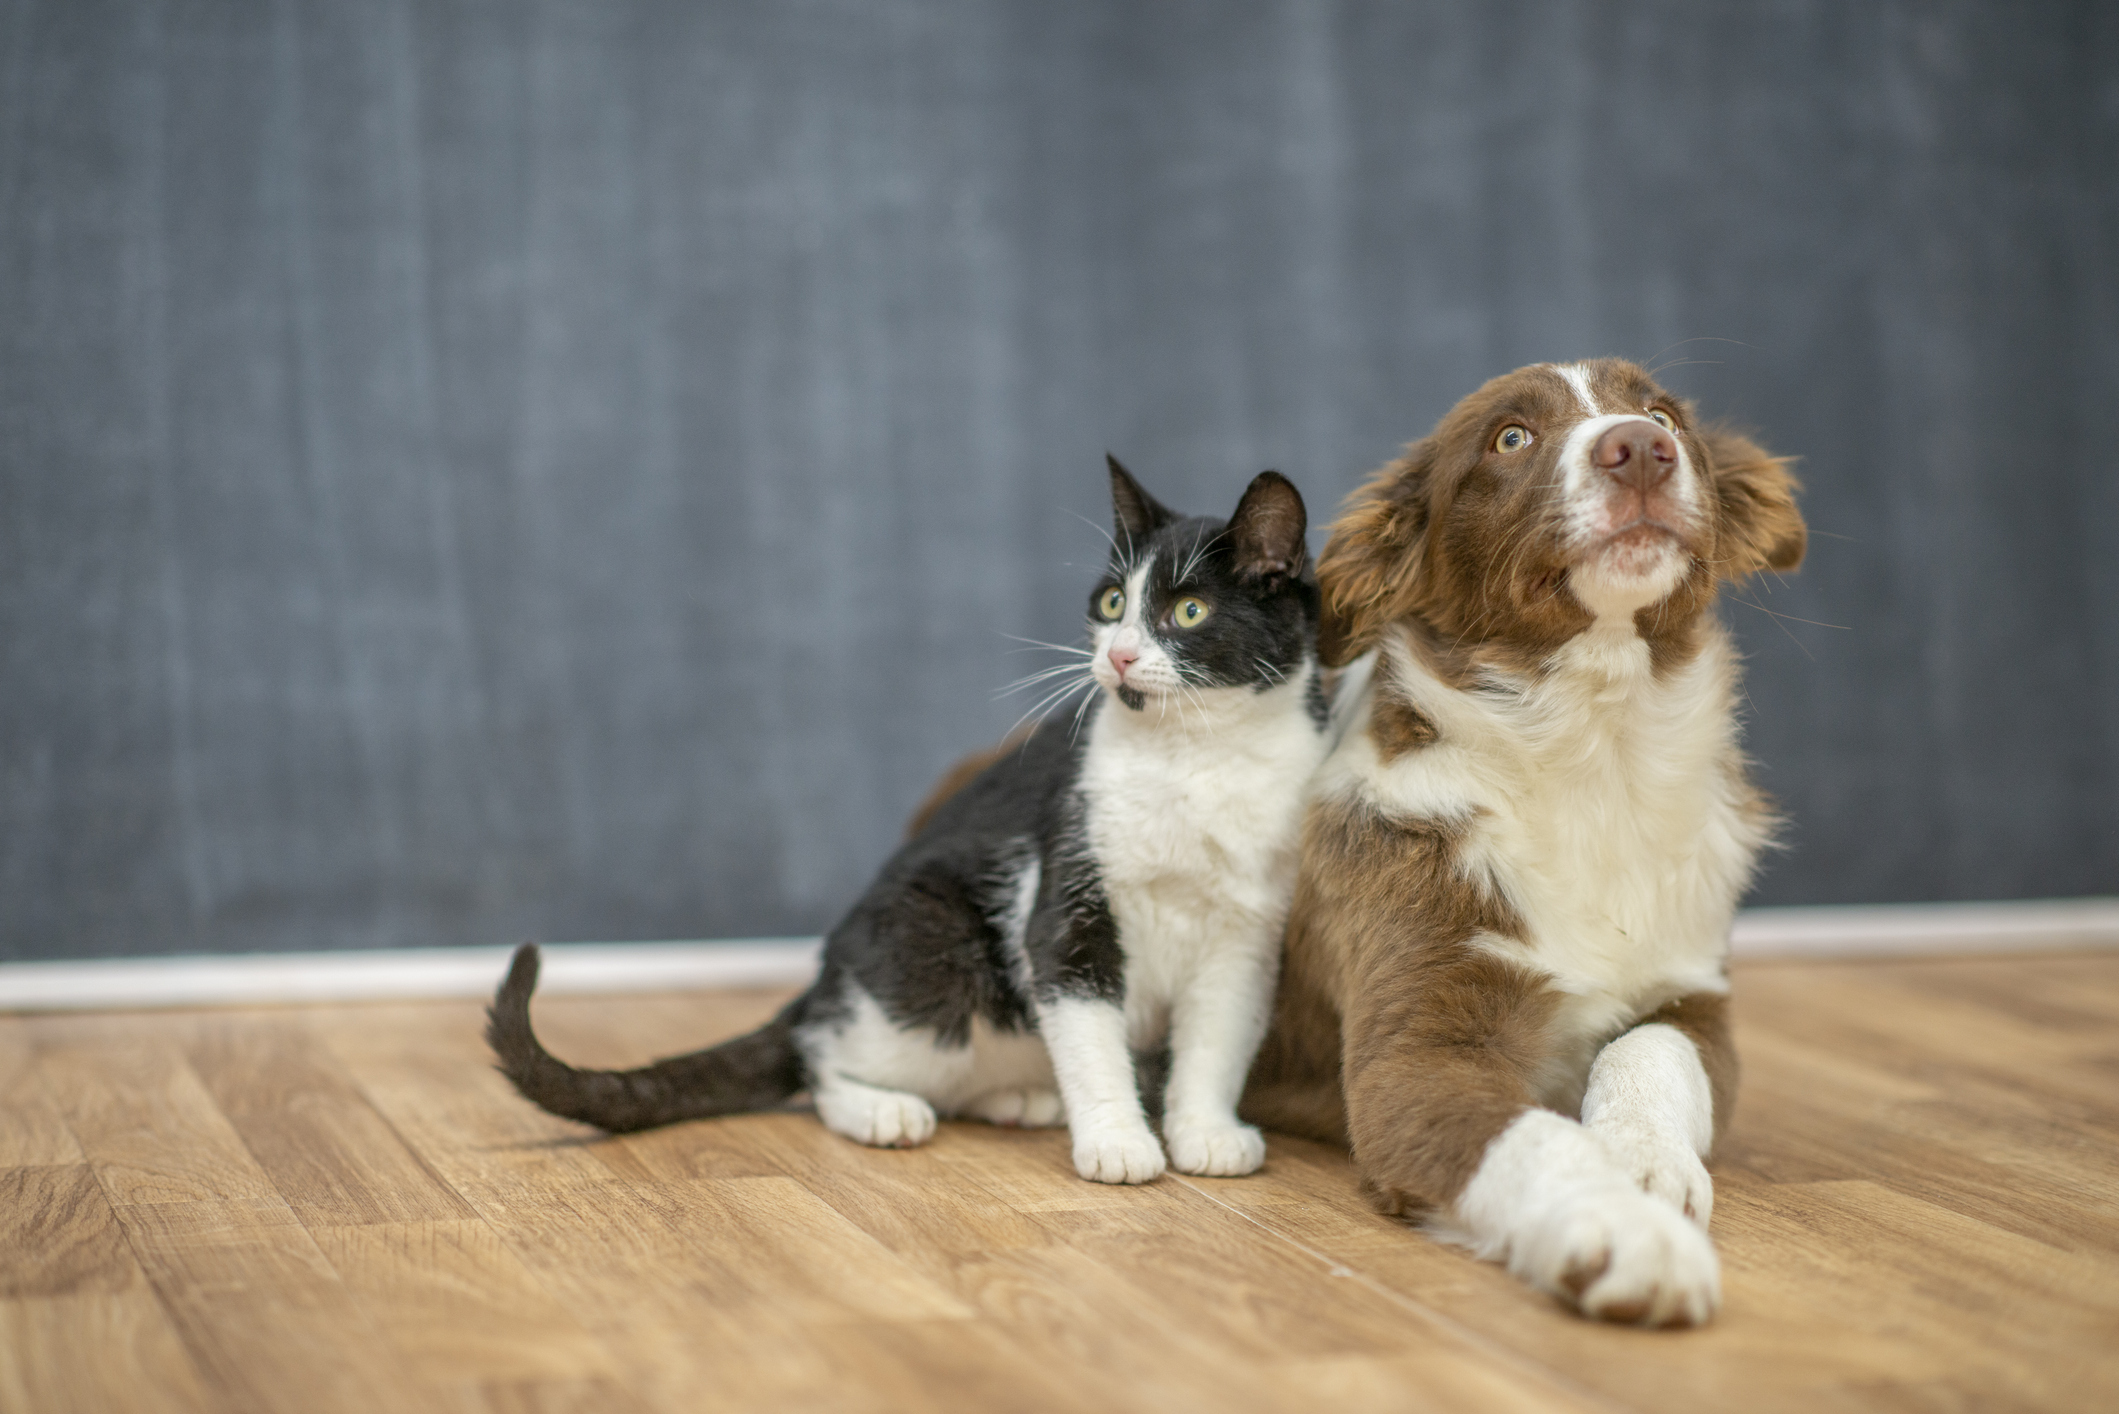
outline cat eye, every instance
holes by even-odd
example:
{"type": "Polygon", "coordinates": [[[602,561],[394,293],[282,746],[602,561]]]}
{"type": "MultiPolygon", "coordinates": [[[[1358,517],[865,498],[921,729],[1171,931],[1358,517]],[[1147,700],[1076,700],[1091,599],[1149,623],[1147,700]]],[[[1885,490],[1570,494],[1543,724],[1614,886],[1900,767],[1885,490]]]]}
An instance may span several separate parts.
{"type": "Polygon", "coordinates": [[[1675,431],[1675,423],[1671,416],[1661,409],[1651,407],[1648,411],[1648,416],[1659,425],[1667,430],[1675,431]]]}
{"type": "Polygon", "coordinates": [[[1194,627],[1208,617],[1211,611],[1207,605],[1197,598],[1188,597],[1179,601],[1174,608],[1172,617],[1177,625],[1182,628],[1194,627]]]}
{"type": "Polygon", "coordinates": [[[1500,431],[1493,444],[1493,449],[1498,452],[1513,452],[1528,447],[1535,439],[1533,434],[1526,428],[1520,425],[1511,424],[1500,431]]]}
{"type": "Polygon", "coordinates": [[[1125,610],[1126,598],[1123,590],[1115,587],[1104,592],[1098,602],[1099,613],[1107,620],[1117,621],[1125,610]]]}

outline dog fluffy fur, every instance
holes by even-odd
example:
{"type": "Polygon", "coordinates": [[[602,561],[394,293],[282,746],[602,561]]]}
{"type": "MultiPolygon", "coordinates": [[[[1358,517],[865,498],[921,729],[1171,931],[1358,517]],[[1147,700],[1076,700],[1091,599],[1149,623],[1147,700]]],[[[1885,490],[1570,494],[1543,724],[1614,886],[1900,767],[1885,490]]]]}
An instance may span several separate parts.
{"type": "Polygon", "coordinates": [[[1344,733],[1315,783],[1274,1024],[1251,1078],[1244,1114],[1272,1128],[1351,1144],[1365,1194],[1381,1211],[1420,1217],[1595,1318],[1655,1325],[1700,1324],[1719,1306],[1719,1266],[1707,1234],[1713,1187],[1702,1162],[1727,1121],[1737,1076],[1725,1009],[1730,921],[1775,820],[1747,776],[1735,716],[1738,660],[1713,608],[1722,583],[1799,565],[1806,537],[1785,466],[1740,435],[1706,425],[1632,363],[1607,361],[1523,368],[1484,385],[1350,499],[1321,562],[1324,661],[1348,666],[1336,713],[1344,733]]]}

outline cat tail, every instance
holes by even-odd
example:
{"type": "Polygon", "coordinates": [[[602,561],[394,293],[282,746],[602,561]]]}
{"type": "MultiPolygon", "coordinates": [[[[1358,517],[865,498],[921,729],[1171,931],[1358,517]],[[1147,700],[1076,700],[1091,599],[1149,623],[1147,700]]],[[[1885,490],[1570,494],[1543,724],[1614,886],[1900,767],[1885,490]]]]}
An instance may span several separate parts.
{"type": "Polygon", "coordinates": [[[536,1038],[529,1017],[529,1002],[539,976],[540,954],[535,943],[520,946],[488,1012],[486,1039],[498,1058],[498,1068],[523,1096],[549,1112],[621,1134],[682,1120],[770,1108],[807,1085],[805,1066],[792,1036],[801,997],[758,1030],[693,1053],[669,1057],[636,1069],[620,1071],[578,1069],[552,1056],[536,1038]]]}

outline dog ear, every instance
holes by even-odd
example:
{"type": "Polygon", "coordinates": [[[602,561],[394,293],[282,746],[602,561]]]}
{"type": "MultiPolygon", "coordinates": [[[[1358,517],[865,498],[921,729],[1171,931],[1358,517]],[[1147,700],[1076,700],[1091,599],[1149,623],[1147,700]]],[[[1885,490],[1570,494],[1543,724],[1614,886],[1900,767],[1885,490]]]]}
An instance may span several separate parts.
{"type": "Polygon", "coordinates": [[[1427,485],[1435,453],[1432,438],[1416,444],[1349,497],[1317,566],[1323,608],[1319,634],[1319,658],[1325,666],[1339,667],[1372,648],[1390,625],[1406,615],[1417,601],[1429,520],[1427,485]]]}
{"type": "Polygon", "coordinates": [[[1794,499],[1801,486],[1785,469],[1790,459],[1772,456],[1749,438],[1725,428],[1709,426],[1696,438],[1707,451],[1720,507],[1719,574],[1735,582],[1763,570],[1788,571],[1799,567],[1806,551],[1807,531],[1794,499]]]}
{"type": "Polygon", "coordinates": [[[1225,532],[1233,549],[1237,571],[1247,576],[1295,578],[1301,574],[1306,556],[1306,511],[1302,498],[1292,483],[1275,471],[1265,471],[1252,480],[1229,521],[1225,532]]]}
{"type": "Polygon", "coordinates": [[[1131,474],[1115,457],[1107,452],[1115,525],[1119,536],[1128,546],[1151,535],[1155,530],[1175,519],[1174,514],[1148,494],[1131,474]]]}

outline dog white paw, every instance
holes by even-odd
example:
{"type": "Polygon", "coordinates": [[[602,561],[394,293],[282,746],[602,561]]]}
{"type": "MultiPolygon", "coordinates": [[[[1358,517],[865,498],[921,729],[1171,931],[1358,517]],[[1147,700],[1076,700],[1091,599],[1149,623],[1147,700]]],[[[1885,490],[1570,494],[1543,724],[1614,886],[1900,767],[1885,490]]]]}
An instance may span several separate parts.
{"type": "Polygon", "coordinates": [[[1696,1223],[1703,1232],[1709,1228],[1713,1206],[1713,1184],[1706,1167],[1688,1144],[1662,1131],[1644,1126],[1601,1124],[1587,1127],[1619,1170],[1649,1195],[1664,1200],[1696,1223]]]}
{"type": "Polygon", "coordinates": [[[1171,1166],[1180,1172],[1197,1175],[1230,1176],[1253,1173],[1262,1166],[1265,1156],[1265,1141],[1257,1128],[1233,1121],[1207,1122],[1176,1120],[1164,1126],[1171,1166]]]}
{"type": "Polygon", "coordinates": [[[1507,1257],[1509,1268],[1523,1279],[1570,1302],[1593,1319],[1648,1326],[1692,1326],[1706,1323],[1719,1308],[1719,1263],[1713,1248],[1703,1231],[1667,1202],[1616,1184],[1579,1190],[1512,1234],[1507,1257]]]}
{"type": "Polygon", "coordinates": [[[937,1113],[925,1099],[909,1092],[852,1084],[823,1088],[815,1096],[818,1113],[829,1129],[862,1144],[880,1147],[916,1147],[932,1137],[937,1127],[937,1113]]]}
{"type": "Polygon", "coordinates": [[[1163,1149],[1153,1134],[1144,1125],[1136,1129],[1118,1129],[1091,1133],[1075,1132],[1073,1146],[1073,1158],[1079,1176],[1092,1181],[1121,1184],[1139,1184],[1154,1180],[1164,1172],[1166,1165],[1163,1149]]]}
{"type": "Polygon", "coordinates": [[[973,1101],[964,1109],[967,1115],[1000,1126],[1039,1128],[1057,1126],[1065,1121],[1064,1102],[1056,1090],[1034,1089],[1009,1089],[992,1092],[973,1101]]]}

